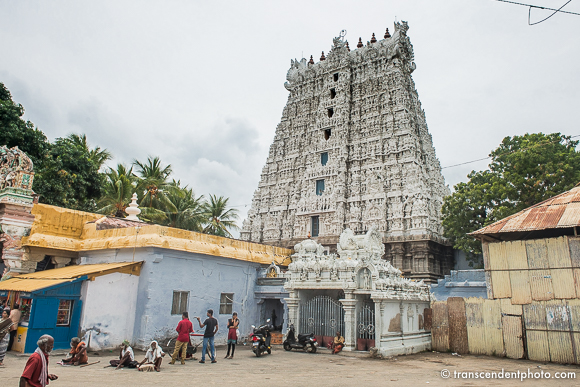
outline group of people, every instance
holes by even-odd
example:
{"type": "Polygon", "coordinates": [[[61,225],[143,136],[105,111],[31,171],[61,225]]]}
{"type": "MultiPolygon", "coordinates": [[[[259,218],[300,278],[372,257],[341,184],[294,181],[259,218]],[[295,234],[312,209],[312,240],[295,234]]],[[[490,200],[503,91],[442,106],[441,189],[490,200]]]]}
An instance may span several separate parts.
{"type": "MultiPolygon", "coordinates": [[[[200,363],[204,364],[207,352],[212,364],[217,362],[215,350],[214,338],[219,328],[217,319],[213,317],[213,310],[209,309],[206,314],[207,318],[202,322],[199,316],[196,318],[201,329],[206,328],[203,337],[202,353],[200,363]]],[[[182,319],[178,324],[176,329],[178,336],[170,364],[174,364],[179,356],[181,360],[181,364],[185,364],[187,347],[190,342],[190,335],[194,332],[192,323],[189,319],[188,311],[182,314],[182,319]]],[[[235,311],[229,320],[227,325],[228,331],[228,350],[225,358],[229,360],[233,358],[239,334],[238,326],[240,322],[235,311]]]]}

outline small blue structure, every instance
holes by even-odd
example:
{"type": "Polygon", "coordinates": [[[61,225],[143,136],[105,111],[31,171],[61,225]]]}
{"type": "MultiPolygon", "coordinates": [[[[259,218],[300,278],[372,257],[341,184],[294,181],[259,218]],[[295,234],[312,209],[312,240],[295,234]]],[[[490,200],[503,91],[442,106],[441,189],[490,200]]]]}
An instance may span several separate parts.
{"type": "Polygon", "coordinates": [[[471,297],[487,298],[487,290],[485,278],[485,273],[483,269],[476,270],[452,270],[450,275],[446,275],[444,279],[439,279],[437,284],[431,285],[431,295],[438,301],[445,301],[449,297],[462,297],[466,298],[471,297]]]}

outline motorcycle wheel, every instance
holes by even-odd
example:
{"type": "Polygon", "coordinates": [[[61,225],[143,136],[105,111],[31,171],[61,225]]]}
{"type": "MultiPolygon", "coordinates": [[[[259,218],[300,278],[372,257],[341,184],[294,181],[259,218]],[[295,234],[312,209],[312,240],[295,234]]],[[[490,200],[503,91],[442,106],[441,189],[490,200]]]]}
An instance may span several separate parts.
{"type": "Polygon", "coordinates": [[[271,354],[271,349],[268,349],[267,352],[269,354],[271,354]]]}
{"type": "Polygon", "coordinates": [[[291,351],[292,348],[291,348],[290,344],[286,343],[284,343],[283,348],[284,346],[284,350],[289,351],[291,351]]]}
{"type": "Polygon", "coordinates": [[[259,357],[262,355],[262,351],[259,349],[258,348],[255,352],[256,356],[259,357]]]}
{"type": "Polygon", "coordinates": [[[315,345],[312,342],[310,345],[306,347],[306,351],[309,353],[316,353],[317,349],[315,345]]]}

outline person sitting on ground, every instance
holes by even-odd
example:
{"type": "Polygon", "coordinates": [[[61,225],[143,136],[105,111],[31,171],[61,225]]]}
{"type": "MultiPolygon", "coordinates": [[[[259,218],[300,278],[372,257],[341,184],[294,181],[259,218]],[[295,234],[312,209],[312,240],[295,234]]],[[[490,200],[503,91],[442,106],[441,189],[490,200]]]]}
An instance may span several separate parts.
{"type": "Polygon", "coordinates": [[[154,370],[160,373],[160,367],[162,362],[162,358],[165,354],[159,345],[157,341],[153,340],[151,343],[146,353],[145,358],[138,366],[139,371],[149,372],[154,370]]]}
{"type": "Polygon", "coordinates": [[[336,354],[338,353],[343,349],[345,341],[344,337],[341,336],[341,333],[337,331],[332,343],[331,349],[333,350],[332,354],[336,354]]]}
{"type": "Polygon", "coordinates": [[[52,336],[48,335],[42,335],[37,342],[38,347],[33,354],[29,357],[22,375],[20,378],[19,387],[46,387],[50,381],[56,380],[58,378],[56,375],[48,373],[49,356],[54,346],[54,340],[52,336]]]}
{"type": "Polygon", "coordinates": [[[88,358],[86,345],[81,339],[77,337],[73,337],[70,342],[71,348],[69,353],[70,357],[62,360],[62,365],[71,365],[88,364],[88,358]]]}
{"type": "Polygon", "coordinates": [[[0,320],[0,366],[2,366],[9,342],[10,336],[10,329],[13,323],[9,317],[9,313],[5,310],[2,311],[2,316],[0,320]]]}
{"type": "Polygon", "coordinates": [[[116,367],[116,369],[122,368],[127,366],[134,361],[134,354],[133,350],[130,346],[130,342],[128,340],[124,340],[121,346],[120,354],[119,356],[119,360],[111,360],[109,365],[116,367]]]}

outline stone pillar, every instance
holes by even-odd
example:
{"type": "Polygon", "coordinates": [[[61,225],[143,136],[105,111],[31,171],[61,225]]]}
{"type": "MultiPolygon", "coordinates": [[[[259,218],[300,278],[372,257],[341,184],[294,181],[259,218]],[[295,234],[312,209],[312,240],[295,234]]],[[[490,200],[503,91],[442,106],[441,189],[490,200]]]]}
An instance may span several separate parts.
{"type": "Polygon", "coordinates": [[[10,275],[33,272],[36,268],[36,262],[32,263],[23,261],[25,250],[21,245],[21,238],[29,233],[35,217],[31,213],[32,203],[18,203],[4,202],[0,201],[0,243],[2,243],[2,258],[6,266],[5,273],[0,273],[3,275],[10,273],[10,275]]]}
{"type": "Polygon", "coordinates": [[[380,347],[380,341],[383,330],[384,306],[382,299],[376,299],[372,298],[375,306],[375,319],[374,323],[375,327],[375,347],[378,348],[380,347]]]}
{"type": "Polygon", "coordinates": [[[296,332],[300,332],[299,321],[299,299],[295,292],[290,292],[290,297],[283,299],[288,308],[288,325],[293,324],[296,330],[296,332]]]}
{"type": "Polygon", "coordinates": [[[345,313],[345,330],[344,334],[345,342],[345,346],[344,350],[351,351],[356,349],[356,305],[357,301],[354,297],[354,294],[351,292],[345,292],[345,299],[338,300],[342,303],[345,313]]]}

